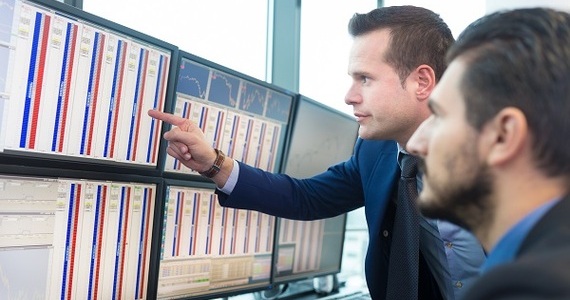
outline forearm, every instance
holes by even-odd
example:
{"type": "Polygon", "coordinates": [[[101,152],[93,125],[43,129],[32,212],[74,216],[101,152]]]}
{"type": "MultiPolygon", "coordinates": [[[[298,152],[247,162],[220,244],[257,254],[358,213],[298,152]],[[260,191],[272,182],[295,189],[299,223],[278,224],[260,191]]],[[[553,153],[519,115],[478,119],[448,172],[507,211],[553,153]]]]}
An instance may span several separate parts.
{"type": "Polygon", "coordinates": [[[361,186],[358,181],[348,181],[331,170],[308,179],[296,179],[283,174],[275,174],[268,172],[239,163],[239,180],[230,195],[217,191],[221,205],[235,208],[256,210],[269,214],[290,219],[311,220],[335,216],[363,205],[361,186]]]}

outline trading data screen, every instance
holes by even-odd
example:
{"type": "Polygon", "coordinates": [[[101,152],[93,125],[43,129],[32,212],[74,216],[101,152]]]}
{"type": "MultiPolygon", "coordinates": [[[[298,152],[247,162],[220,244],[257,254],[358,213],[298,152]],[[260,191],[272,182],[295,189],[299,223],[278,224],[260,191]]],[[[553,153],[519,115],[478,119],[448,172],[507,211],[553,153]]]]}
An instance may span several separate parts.
{"type": "Polygon", "coordinates": [[[150,247],[156,186],[152,184],[53,178],[0,176],[0,299],[146,299],[149,270],[150,247]]]}
{"type": "Polygon", "coordinates": [[[270,281],[275,223],[275,217],[253,211],[221,207],[218,203],[217,197],[211,189],[196,188],[170,185],[167,189],[165,202],[157,295],[158,299],[169,299],[185,297],[204,297],[209,298],[234,291],[252,290],[269,286],[270,281]]]}
{"type": "Polygon", "coordinates": [[[145,116],[149,108],[163,109],[167,91],[167,82],[172,51],[141,37],[131,36],[115,29],[111,23],[98,24],[66,13],[37,3],[19,0],[0,0],[0,122],[0,150],[22,152],[34,155],[55,155],[60,158],[70,159],[86,159],[142,165],[157,166],[161,123],[145,116]]]}
{"type": "MultiPolygon", "coordinates": [[[[228,156],[247,164],[269,171],[278,171],[283,146],[293,100],[293,96],[229,70],[223,71],[214,67],[183,57],[180,64],[176,93],[176,98],[173,113],[196,123],[203,131],[207,139],[213,147],[220,149],[228,156]]],[[[167,156],[164,170],[170,172],[196,174],[173,157],[167,156]]]]}

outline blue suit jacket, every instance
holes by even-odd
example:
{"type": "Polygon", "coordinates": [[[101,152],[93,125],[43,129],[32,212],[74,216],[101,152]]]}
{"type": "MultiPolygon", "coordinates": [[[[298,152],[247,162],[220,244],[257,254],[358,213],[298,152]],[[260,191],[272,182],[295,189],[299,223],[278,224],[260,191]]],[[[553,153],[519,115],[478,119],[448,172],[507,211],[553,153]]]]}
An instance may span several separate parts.
{"type": "Polygon", "coordinates": [[[365,264],[366,276],[369,290],[373,299],[383,299],[385,295],[391,234],[383,235],[384,229],[391,233],[391,222],[383,222],[386,208],[396,188],[400,170],[397,164],[398,145],[393,141],[378,141],[358,139],[354,151],[354,155],[347,161],[331,167],[323,173],[307,179],[295,179],[283,174],[273,174],[240,163],[239,179],[230,196],[218,192],[220,205],[237,208],[257,210],[272,215],[289,219],[310,220],[326,218],[342,214],[365,205],[365,210],[369,233],[369,244],[365,264]]]}

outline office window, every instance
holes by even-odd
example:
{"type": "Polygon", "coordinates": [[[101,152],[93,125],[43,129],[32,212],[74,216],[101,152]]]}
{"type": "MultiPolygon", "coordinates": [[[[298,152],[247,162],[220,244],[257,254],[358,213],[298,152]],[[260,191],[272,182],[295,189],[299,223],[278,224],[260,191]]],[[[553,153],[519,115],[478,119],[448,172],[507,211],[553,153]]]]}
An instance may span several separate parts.
{"type": "Polygon", "coordinates": [[[265,80],[268,0],[235,1],[214,0],[204,1],[196,1],[174,0],[167,1],[145,0],[84,0],[83,7],[86,11],[178,46],[180,49],[238,71],[261,80],[265,80]]]}
{"type": "Polygon", "coordinates": [[[538,6],[547,7],[564,10],[570,12],[570,3],[565,0],[552,0],[548,1],[538,0],[510,0],[496,1],[486,0],[486,13],[489,13],[504,9],[511,9],[527,7],[533,7],[538,6]]]}
{"type": "Polygon", "coordinates": [[[324,0],[312,0],[310,1],[302,1],[301,18],[301,26],[299,92],[315,100],[352,115],[352,108],[344,103],[344,97],[349,87],[350,79],[347,74],[348,58],[352,40],[348,32],[348,22],[354,13],[365,13],[377,7],[377,0],[330,1],[324,0]]]}
{"type": "Polygon", "coordinates": [[[447,23],[451,30],[454,37],[456,38],[467,25],[479,18],[485,14],[486,0],[464,1],[458,1],[446,0],[442,1],[426,0],[384,0],[384,6],[411,5],[427,8],[439,14],[443,20],[447,23]]]}

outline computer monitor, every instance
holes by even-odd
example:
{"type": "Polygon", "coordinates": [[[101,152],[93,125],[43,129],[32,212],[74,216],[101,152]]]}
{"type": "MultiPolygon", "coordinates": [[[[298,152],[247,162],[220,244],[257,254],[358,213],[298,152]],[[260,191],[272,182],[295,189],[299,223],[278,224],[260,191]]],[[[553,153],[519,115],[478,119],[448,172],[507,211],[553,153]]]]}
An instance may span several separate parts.
{"type": "Polygon", "coordinates": [[[122,176],[123,181],[111,181],[93,177],[58,177],[64,173],[68,176],[73,172],[56,171],[50,170],[51,175],[34,171],[35,175],[9,174],[0,174],[0,266],[0,299],[148,299],[151,252],[151,235],[154,222],[154,207],[159,180],[125,181],[127,176],[122,176]]]}
{"type": "MultiPolygon", "coordinates": [[[[176,87],[176,96],[171,110],[173,114],[189,119],[199,126],[212,146],[221,150],[228,156],[234,159],[267,171],[278,172],[281,164],[287,131],[295,94],[267,83],[185,52],[181,50],[176,87]]],[[[187,174],[198,175],[169,155],[165,160],[164,171],[168,173],[187,174]]]]}
{"type": "Polygon", "coordinates": [[[17,160],[24,156],[34,158],[52,165],[58,161],[88,162],[80,166],[84,168],[93,164],[157,169],[161,123],[147,116],[146,111],[151,108],[163,109],[170,91],[167,82],[171,72],[171,65],[177,50],[175,46],[80,10],[57,1],[39,0],[3,0],[0,6],[0,112],[0,150],[4,151],[4,157],[17,160]]]}
{"type": "MultiPolygon", "coordinates": [[[[284,164],[284,173],[299,178],[309,177],[325,171],[328,167],[348,159],[353,152],[353,148],[357,137],[358,125],[354,118],[309,98],[303,95],[299,95],[286,157],[284,164]]],[[[280,218],[276,242],[276,264],[273,277],[273,283],[282,283],[332,274],[340,272],[343,248],[346,214],[324,220],[308,221],[297,221],[280,218]]]]}
{"type": "MultiPolygon", "coordinates": [[[[181,298],[208,299],[245,293],[270,288],[276,218],[259,212],[221,207],[214,192],[215,186],[171,156],[165,156],[162,174],[167,181],[160,235],[161,242],[158,267],[157,294],[158,299],[177,299],[181,298]]],[[[169,111],[193,122],[203,131],[208,142],[234,159],[267,171],[279,172],[296,94],[180,50],[175,87],[176,94],[169,111]]]]}
{"type": "Polygon", "coordinates": [[[269,288],[274,244],[275,217],[254,211],[221,207],[211,185],[188,181],[167,180],[163,212],[157,293],[157,299],[209,299],[238,294],[269,288]]]}

